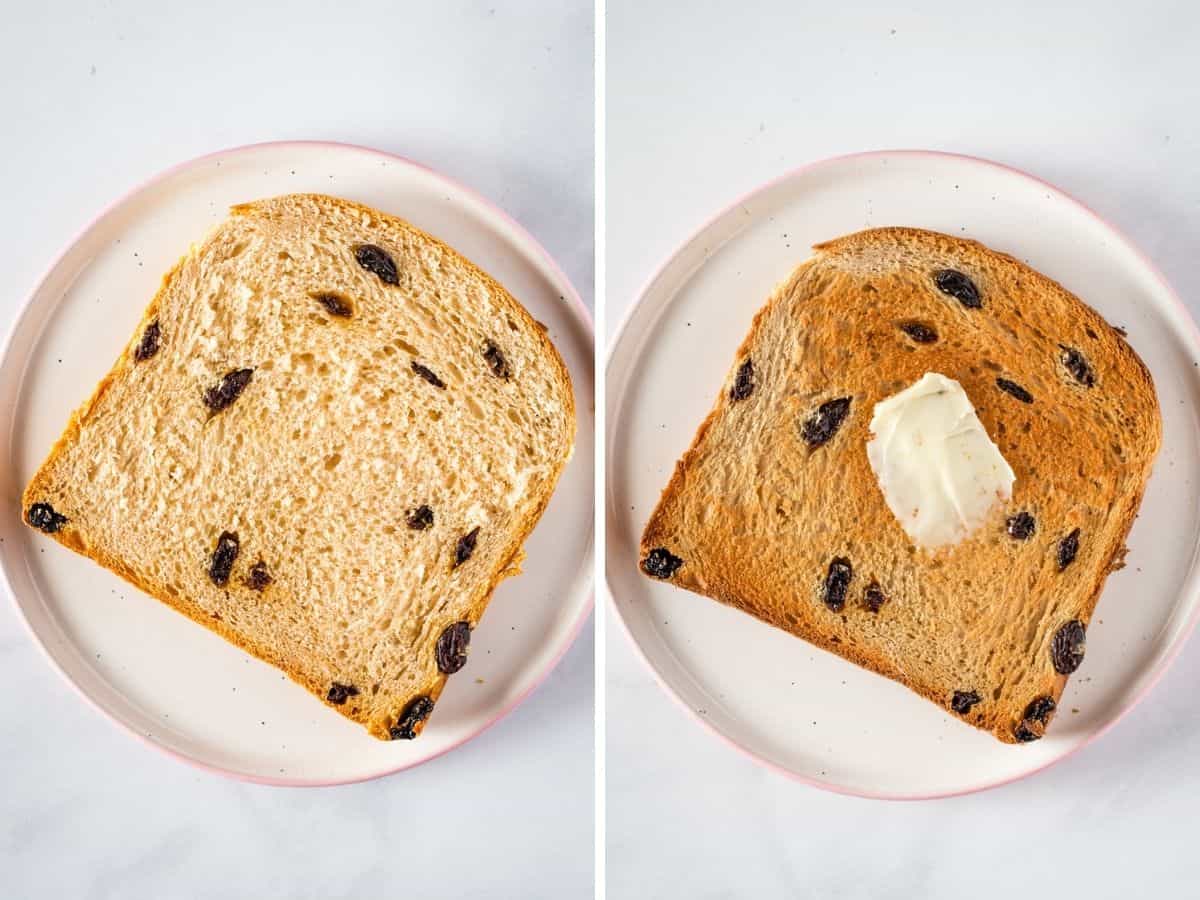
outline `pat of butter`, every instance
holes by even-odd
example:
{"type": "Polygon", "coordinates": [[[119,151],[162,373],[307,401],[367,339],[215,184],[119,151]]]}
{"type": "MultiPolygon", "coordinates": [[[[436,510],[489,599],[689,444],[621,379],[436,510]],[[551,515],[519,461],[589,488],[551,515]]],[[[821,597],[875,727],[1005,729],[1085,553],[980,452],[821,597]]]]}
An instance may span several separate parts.
{"type": "Polygon", "coordinates": [[[931,371],[909,387],[875,404],[870,429],[873,435],[866,445],[868,458],[886,502],[911,540],[920,547],[931,549],[963,540],[983,523],[994,506],[1010,499],[1016,475],[987,433],[964,389],[957,381],[931,371]]]}

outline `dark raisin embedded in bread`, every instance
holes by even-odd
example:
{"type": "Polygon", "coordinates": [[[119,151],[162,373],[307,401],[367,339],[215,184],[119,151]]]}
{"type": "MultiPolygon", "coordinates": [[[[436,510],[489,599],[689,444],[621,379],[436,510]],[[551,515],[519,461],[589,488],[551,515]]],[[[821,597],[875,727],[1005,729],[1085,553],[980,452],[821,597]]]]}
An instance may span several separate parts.
{"type": "Polygon", "coordinates": [[[738,368],[733,385],[730,391],[730,399],[735,402],[745,400],[753,393],[755,386],[755,376],[753,364],[751,359],[746,359],[738,368]]]}
{"type": "Polygon", "coordinates": [[[428,718],[434,707],[434,701],[429,696],[420,696],[411,701],[406,707],[389,733],[392,740],[410,740],[416,737],[418,725],[428,718]]]}
{"type": "Polygon", "coordinates": [[[651,550],[641,563],[642,570],[649,576],[660,579],[670,579],[682,565],[683,560],[669,551],[665,548],[659,547],[651,550]]]}
{"type": "Polygon", "coordinates": [[[829,565],[824,584],[823,597],[824,604],[832,611],[839,612],[844,608],[847,591],[853,576],[853,571],[850,561],[843,557],[835,557],[829,565]]]}
{"type": "Polygon", "coordinates": [[[982,701],[980,695],[974,691],[957,691],[952,695],[951,707],[954,712],[960,715],[966,715],[977,704],[982,701]]]}
{"type": "Polygon", "coordinates": [[[327,694],[326,700],[331,703],[337,705],[341,705],[345,703],[348,698],[360,694],[356,686],[333,682],[327,694]]]}
{"type": "Polygon", "coordinates": [[[274,580],[264,562],[261,558],[252,565],[246,578],[245,582],[248,587],[256,591],[261,592],[265,590],[274,580]]]}
{"type": "Polygon", "coordinates": [[[864,603],[868,610],[873,613],[878,613],[880,609],[885,603],[887,598],[879,584],[873,581],[866,589],[864,593],[864,603]]]}
{"type": "Polygon", "coordinates": [[[1014,739],[1021,744],[1041,739],[1056,709],[1056,702],[1050,696],[1043,696],[1035,699],[1025,709],[1022,720],[1014,730],[1014,739]]]}
{"type": "Polygon", "coordinates": [[[813,415],[802,424],[802,435],[809,447],[814,449],[827,443],[837,432],[849,413],[851,397],[842,397],[823,403],[813,415]]]}
{"type": "Polygon", "coordinates": [[[336,292],[328,291],[310,293],[310,296],[315,300],[331,315],[336,317],[347,318],[351,317],[353,313],[353,307],[348,298],[336,292]]]}
{"type": "Polygon", "coordinates": [[[434,511],[427,505],[422,505],[409,511],[406,516],[406,523],[408,527],[413,530],[426,530],[434,524],[434,511]]]}
{"type": "Polygon", "coordinates": [[[1033,396],[1025,389],[1011,380],[1000,377],[996,379],[996,384],[999,389],[1021,401],[1023,403],[1030,404],[1034,402],[1033,396]]]}
{"type": "Polygon", "coordinates": [[[1081,621],[1073,620],[1058,628],[1051,642],[1051,657],[1055,671],[1060,674],[1069,675],[1076,671],[1084,659],[1086,647],[1086,629],[1081,621]]]}
{"type": "Polygon", "coordinates": [[[251,380],[254,369],[244,368],[228,372],[217,385],[206,390],[203,397],[204,403],[215,414],[231,406],[239,397],[251,380]]]}
{"type": "Polygon", "coordinates": [[[909,337],[917,343],[926,344],[933,343],[938,340],[938,334],[934,328],[924,323],[916,321],[907,321],[899,323],[899,328],[909,337]]]}
{"type": "Polygon", "coordinates": [[[429,368],[414,360],[411,364],[412,371],[425,380],[434,386],[440,389],[445,389],[446,385],[442,379],[429,368]]]}
{"type": "Polygon", "coordinates": [[[1036,698],[1027,708],[1024,714],[1024,718],[1045,723],[1052,715],[1056,709],[1056,703],[1051,697],[1045,696],[1036,698]]]}
{"type": "Polygon", "coordinates": [[[456,543],[453,567],[456,568],[470,559],[475,550],[480,527],[476,527],[461,537],[456,543]]]}
{"type": "Polygon", "coordinates": [[[1060,541],[1057,550],[1057,557],[1058,567],[1060,571],[1065,570],[1075,559],[1078,553],[1079,545],[1080,529],[1076,528],[1060,541]]]}
{"type": "Polygon", "coordinates": [[[447,675],[456,673],[466,664],[471,632],[470,624],[464,620],[453,624],[444,629],[438,639],[435,649],[436,661],[439,671],[447,675]]]}
{"type": "Polygon", "coordinates": [[[1026,540],[1034,534],[1036,529],[1036,520],[1028,511],[1022,511],[1010,517],[1006,520],[1006,530],[1010,537],[1017,540],[1026,540]]]}
{"type": "Polygon", "coordinates": [[[159,323],[157,319],[149,324],[143,332],[141,339],[134,351],[134,358],[136,362],[142,362],[156,355],[159,349],[161,333],[159,323]]]}
{"type": "Polygon", "coordinates": [[[220,535],[211,558],[208,575],[210,579],[215,585],[223,587],[228,583],[232,569],[240,550],[240,541],[236,532],[224,531],[220,535]]]}
{"type": "Polygon", "coordinates": [[[1063,364],[1077,382],[1086,387],[1093,387],[1095,380],[1094,374],[1084,355],[1076,349],[1061,345],[1063,364]]]}
{"type": "Polygon", "coordinates": [[[484,343],[483,355],[493,375],[504,380],[510,380],[512,374],[506,357],[497,345],[493,341],[489,340],[484,343]]]}
{"type": "Polygon", "coordinates": [[[934,275],[934,280],[937,287],[941,292],[955,298],[965,307],[971,309],[977,309],[982,307],[982,301],[978,289],[972,280],[961,272],[951,269],[938,270],[934,275]]]}
{"type": "Polygon", "coordinates": [[[361,244],[354,248],[355,259],[362,268],[378,276],[386,285],[399,285],[397,267],[391,255],[381,248],[372,244],[361,244]]]}
{"type": "Polygon", "coordinates": [[[59,513],[48,503],[36,503],[30,506],[26,516],[29,525],[47,534],[55,534],[69,521],[67,517],[59,513]]]}

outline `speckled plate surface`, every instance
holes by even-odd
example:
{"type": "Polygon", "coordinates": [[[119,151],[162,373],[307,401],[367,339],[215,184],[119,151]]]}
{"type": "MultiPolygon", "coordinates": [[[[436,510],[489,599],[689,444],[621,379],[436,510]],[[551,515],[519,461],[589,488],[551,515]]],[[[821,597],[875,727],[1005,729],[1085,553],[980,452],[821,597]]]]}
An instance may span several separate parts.
{"type": "Polygon", "coordinates": [[[94,706],[149,744],[195,764],[241,778],[279,784],[331,784],[366,779],[416,765],[466,742],[515,707],[547,675],[578,633],[591,607],[593,494],[593,341],[588,313],[568,281],[533,238],[494,205],[444,177],[396,156],[341,144],[290,142],[231,149],[185,163],[149,181],[99,215],[54,262],[16,321],[0,362],[0,563],[21,614],[52,662],[94,706]],[[524,575],[503,582],[472,639],[470,664],[447,685],[426,731],[413,742],[381,742],[326,707],[269,665],[259,662],[92,563],[26,528],[20,523],[19,494],[74,410],[109,370],[168,268],[236,203],[297,190],[336,194],[402,216],[455,247],[503,283],[549,331],[573,378],[578,421],[577,446],[546,513],[528,542],[524,575]]]}
{"type": "Polygon", "coordinates": [[[828,789],[874,797],[925,798],[979,790],[1025,776],[1064,758],[1108,730],[1156,682],[1195,625],[1200,589],[1196,562],[1200,511],[1200,336],[1186,309],[1150,262],[1113,228],[1085,207],[1034,177],[988,161],[937,153],[903,151],[862,154],[832,159],[794,171],[744,197],[703,226],[655,273],[613,341],[607,372],[607,578],[618,616],[662,686],[710,730],[766,766],[828,789]],[[1127,328],[1129,341],[1153,372],[1164,421],[1163,445],[1129,544],[1128,566],[1109,578],[1088,633],[1087,659],[1073,676],[1046,739],[1013,747],[975,730],[902,687],[714,601],[645,578],[637,571],[638,537],[672,469],[709,409],[757,309],[815,243],[870,226],[911,225],[971,237],[1022,259],[1080,296],[1113,323],[1127,328]]]}

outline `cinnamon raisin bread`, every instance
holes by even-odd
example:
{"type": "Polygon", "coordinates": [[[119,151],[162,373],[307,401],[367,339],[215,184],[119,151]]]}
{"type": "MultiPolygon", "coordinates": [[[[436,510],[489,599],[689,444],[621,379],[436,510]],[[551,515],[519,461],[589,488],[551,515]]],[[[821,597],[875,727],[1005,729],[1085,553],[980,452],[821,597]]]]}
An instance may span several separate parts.
{"type": "Polygon", "coordinates": [[[1120,333],[1062,286],[1020,262],[975,242],[908,228],[880,228],[828,241],[791,274],[757,315],[712,411],[677,466],[643,533],[640,561],[645,574],[722,601],[901,683],[1007,743],[1041,738],[1070,675],[1082,663],[1087,625],[1108,574],[1118,565],[1160,442],[1161,419],[1150,373],[1120,333]],[[985,518],[961,538],[930,549],[915,541],[888,501],[868,454],[876,405],[923,380],[928,391],[957,381],[1010,469],[985,518]]]}
{"type": "Polygon", "coordinates": [[[574,445],[574,408],[569,374],[543,329],[503,287],[451,248],[396,217],[344,200],[320,195],[289,195],[242,205],[168,273],[131,340],[93,395],[76,413],[23,495],[26,522],[285,672],[335,709],[383,739],[411,739],[421,731],[448,676],[465,665],[470,635],[499,580],[519,572],[523,542],[541,515],[574,445]]]}

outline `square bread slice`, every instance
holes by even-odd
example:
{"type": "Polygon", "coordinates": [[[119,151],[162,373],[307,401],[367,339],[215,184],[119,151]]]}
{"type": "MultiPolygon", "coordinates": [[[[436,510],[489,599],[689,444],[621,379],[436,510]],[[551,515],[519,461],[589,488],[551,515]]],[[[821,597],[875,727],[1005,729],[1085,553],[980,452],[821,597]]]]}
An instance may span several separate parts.
{"type": "Polygon", "coordinates": [[[1124,546],[1161,440],[1161,419],[1150,373],[1119,332],[1063,287],[1012,258],[971,241],[909,228],[881,228],[825,242],[773,294],[755,319],[712,410],[676,468],[642,535],[642,572],[728,604],[907,686],[1006,743],[1041,738],[1069,676],[1082,661],[1086,627],[1108,573],[1122,564],[1124,546]],[[930,371],[958,381],[1016,476],[1009,501],[995,503],[989,519],[967,538],[932,551],[916,547],[886,503],[866,451],[875,404],[912,385],[930,371]]]}
{"type": "Polygon", "coordinates": [[[296,194],[241,205],[166,275],[129,344],[91,397],[75,414],[23,495],[25,521],[291,676],[328,704],[382,739],[411,739],[421,731],[447,677],[465,664],[470,636],[500,579],[519,572],[523,543],[544,509],[573,447],[575,425],[571,378],[544,330],[502,286],[448,246],[397,218],[336,197],[296,194]]]}

